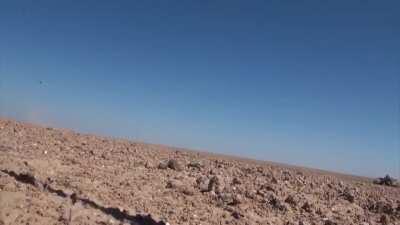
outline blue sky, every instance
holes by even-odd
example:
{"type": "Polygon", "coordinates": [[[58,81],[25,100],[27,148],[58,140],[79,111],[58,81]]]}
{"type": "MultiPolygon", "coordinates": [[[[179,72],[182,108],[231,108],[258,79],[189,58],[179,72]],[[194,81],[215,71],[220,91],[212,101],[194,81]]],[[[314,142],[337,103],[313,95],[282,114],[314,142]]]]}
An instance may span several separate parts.
{"type": "Polygon", "coordinates": [[[389,173],[399,177],[400,94],[400,18],[398,1],[287,1],[1,1],[0,7],[0,115],[55,126],[72,128],[79,131],[231,154],[368,176],[379,176],[389,173]]]}

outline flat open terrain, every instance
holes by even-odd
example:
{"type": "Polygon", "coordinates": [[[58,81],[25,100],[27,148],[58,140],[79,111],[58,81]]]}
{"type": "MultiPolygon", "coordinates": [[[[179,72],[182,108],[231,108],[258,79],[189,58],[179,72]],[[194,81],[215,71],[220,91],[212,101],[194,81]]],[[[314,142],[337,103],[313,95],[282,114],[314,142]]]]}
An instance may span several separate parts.
{"type": "Polygon", "coordinates": [[[153,224],[236,224],[307,225],[318,224],[329,225],[340,224],[347,225],[400,224],[400,188],[389,187],[372,184],[369,179],[321,171],[225,156],[187,151],[157,145],[153,145],[81,134],[68,130],[49,128],[0,118],[0,225],[11,224],[134,224],[138,225],[153,224]]]}

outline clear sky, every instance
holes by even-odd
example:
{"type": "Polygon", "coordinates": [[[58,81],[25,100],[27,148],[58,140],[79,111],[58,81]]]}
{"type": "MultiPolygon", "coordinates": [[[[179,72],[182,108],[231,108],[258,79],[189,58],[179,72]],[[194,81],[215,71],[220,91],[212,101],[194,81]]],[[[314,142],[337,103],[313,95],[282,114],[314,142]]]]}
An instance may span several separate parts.
{"type": "Polygon", "coordinates": [[[0,115],[13,118],[94,133],[183,147],[231,154],[368,176],[381,176],[387,173],[400,176],[399,130],[400,70],[400,1],[337,1],[237,1],[233,0],[209,1],[103,1],[96,0],[40,1],[6,0],[0,2],[0,115]]]}

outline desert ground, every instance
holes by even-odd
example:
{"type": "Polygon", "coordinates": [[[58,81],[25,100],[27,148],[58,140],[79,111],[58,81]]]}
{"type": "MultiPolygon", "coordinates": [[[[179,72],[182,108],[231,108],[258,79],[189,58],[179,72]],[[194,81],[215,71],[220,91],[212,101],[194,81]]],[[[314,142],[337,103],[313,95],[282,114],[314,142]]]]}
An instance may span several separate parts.
{"type": "Polygon", "coordinates": [[[285,225],[349,225],[400,224],[400,188],[374,184],[371,179],[283,165],[191,151],[158,145],[148,144],[77,133],[70,130],[46,127],[2,118],[0,122],[0,225],[28,224],[32,225],[53,224],[117,224],[154,225],[202,224],[285,225]]]}

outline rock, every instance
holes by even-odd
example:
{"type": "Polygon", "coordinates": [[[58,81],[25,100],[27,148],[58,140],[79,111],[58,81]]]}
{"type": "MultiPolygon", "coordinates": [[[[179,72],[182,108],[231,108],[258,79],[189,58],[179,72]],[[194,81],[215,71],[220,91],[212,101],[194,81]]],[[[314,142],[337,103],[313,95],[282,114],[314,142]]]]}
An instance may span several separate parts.
{"type": "Polygon", "coordinates": [[[242,216],[239,212],[235,210],[236,211],[234,211],[230,214],[236,219],[240,219],[242,216]]]}
{"type": "Polygon", "coordinates": [[[384,225],[388,225],[389,224],[389,220],[387,215],[382,215],[380,218],[379,222],[384,225]]]}
{"type": "Polygon", "coordinates": [[[389,203],[384,201],[378,201],[373,203],[368,207],[370,211],[377,213],[384,213],[390,215],[394,213],[395,212],[395,208],[389,203]]]}
{"type": "Polygon", "coordinates": [[[183,186],[180,190],[183,194],[188,195],[194,195],[195,192],[194,192],[193,188],[192,188],[188,186],[183,186]]]}
{"type": "Polygon", "coordinates": [[[325,218],[324,219],[324,225],[337,225],[337,223],[329,219],[325,218]]]}
{"type": "Polygon", "coordinates": [[[342,194],[342,195],[344,198],[346,200],[352,203],[354,202],[355,198],[354,192],[347,188],[346,188],[342,194]]]}
{"type": "Polygon", "coordinates": [[[149,169],[154,167],[152,163],[148,161],[145,163],[145,168],[149,169]]]}
{"type": "Polygon", "coordinates": [[[263,184],[261,188],[262,189],[268,191],[276,193],[274,192],[276,192],[274,187],[272,185],[268,184],[263,184]]]}
{"type": "Polygon", "coordinates": [[[166,188],[176,189],[177,191],[182,193],[186,195],[194,195],[194,190],[190,186],[186,185],[182,182],[177,180],[169,180],[167,183],[166,188]]]}
{"type": "Polygon", "coordinates": [[[253,190],[245,190],[244,194],[246,198],[252,199],[254,199],[252,200],[257,199],[258,196],[257,191],[253,190]]]}
{"type": "Polygon", "coordinates": [[[169,160],[165,160],[160,162],[158,166],[159,169],[165,169],[169,168],[177,171],[181,171],[183,170],[183,166],[176,160],[175,159],[171,159],[169,160]]]}
{"type": "Polygon", "coordinates": [[[73,190],[69,189],[64,189],[63,192],[66,196],[67,198],[71,198],[73,195],[77,195],[76,194],[73,190]]]}
{"type": "Polygon", "coordinates": [[[209,185],[210,181],[211,180],[206,177],[199,177],[196,181],[197,185],[201,192],[207,192],[211,191],[211,190],[209,185]]]}
{"type": "Polygon", "coordinates": [[[299,221],[298,225],[309,225],[309,223],[305,221],[299,221]]]}
{"type": "Polygon", "coordinates": [[[233,205],[237,205],[242,203],[243,201],[243,197],[239,194],[235,194],[233,197],[233,205]]]}
{"type": "Polygon", "coordinates": [[[220,192],[219,197],[222,201],[225,204],[232,205],[234,201],[233,195],[229,193],[221,193],[220,192]]]}
{"type": "Polygon", "coordinates": [[[193,161],[189,163],[188,166],[189,167],[200,169],[205,166],[200,162],[202,161],[193,161]]]}
{"type": "MultiPolygon", "coordinates": [[[[68,207],[63,206],[63,207],[59,208],[61,209],[61,214],[59,218],[59,220],[65,224],[69,224],[70,223],[71,215],[71,209],[68,207]]],[[[1,223],[0,221],[0,225],[4,225],[1,223]]]]}
{"type": "Polygon", "coordinates": [[[232,184],[235,185],[242,184],[242,183],[238,178],[234,177],[232,181],[232,184]]]}
{"type": "Polygon", "coordinates": [[[167,183],[166,188],[170,188],[175,189],[183,185],[182,182],[181,182],[177,180],[171,180],[167,181],[167,183]]]}
{"type": "Polygon", "coordinates": [[[216,193],[220,193],[222,191],[223,187],[221,180],[218,176],[214,176],[210,179],[209,183],[208,188],[210,191],[212,190],[216,192],[216,193]]]}
{"type": "Polygon", "coordinates": [[[289,181],[292,177],[291,173],[289,171],[285,170],[286,171],[282,171],[282,180],[285,181],[289,181]]]}
{"type": "Polygon", "coordinates": [[[294,197],[293,195],[289,195],[285,200],[285,202],[292,206],[295,206],[293,207],[297,206],[297,202],[294,197]]]}
{"type": "Polygon", "coordinates": [[[239,194],[225,193],[220,193],[218,196],[218,197],[224,204],[231,205],[237,205],[241,203],[242,202],[242,198],[239,194]]]}
{"type": "Polygon", "coordinates": [[[270,194],[268,200],[268,202],[272,207],[281,211],[285,211],[287,210],[287,206],[281,202],[281,200],[274,194],[270,194]]]}
{"type": "Polygon", "coordinates": [[[183,166],[176,160],[174,159],[170,159],[168,162],[168,166],[169,168],[177,171],[181,171],[183,170],[183,166]]]}
{"type": "Polygon", "coordinates": [[[165,161],[161,161],[158,166],[159,169],[167,169],[168,167],[168,161],[164,160],[165,161]]]}
{"type": "Polygon", "coordinates": [[[312,211],[312,208],[309,202],[305,202],[301,208],[305,211],[309,213],[313,212],[312,211]]]}

